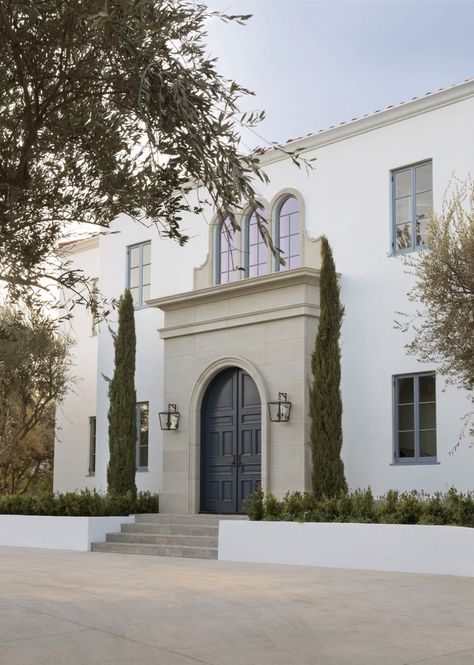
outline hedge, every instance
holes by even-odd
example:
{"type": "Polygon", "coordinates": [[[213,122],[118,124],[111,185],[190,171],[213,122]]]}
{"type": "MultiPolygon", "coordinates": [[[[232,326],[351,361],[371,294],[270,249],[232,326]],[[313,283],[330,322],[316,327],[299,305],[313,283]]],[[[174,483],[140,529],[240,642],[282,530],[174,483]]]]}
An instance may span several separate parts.
{"type": "Polygon", "coordinates": [[[370,489],[338,494],[337,497],[317,500],[311,493],[289,492],[280,500],[270,493],[266,497],[260,489],[247,498],[246,511],[251,520],[315,522],[345,522],[399,524],[445,525],[474,527],[474,493],[461,493],[452,488],[448,492],[429,495],[418,491],[404,492],[390,490],[384,495],[375,499],[370,489]]]}
{"type": "Polygon", "coordinates": [[[27,495],[0,495],[0,514],[33,515],[64,516],[116,516],[140,513],[157,513],[159,509],[158,496],[147,492],[141,492],[135,497],[131,492],[121,496],[114,496],[104,495],[86,490],[81,491],[51,494],[43,494],[31,496],[27,495]]]}

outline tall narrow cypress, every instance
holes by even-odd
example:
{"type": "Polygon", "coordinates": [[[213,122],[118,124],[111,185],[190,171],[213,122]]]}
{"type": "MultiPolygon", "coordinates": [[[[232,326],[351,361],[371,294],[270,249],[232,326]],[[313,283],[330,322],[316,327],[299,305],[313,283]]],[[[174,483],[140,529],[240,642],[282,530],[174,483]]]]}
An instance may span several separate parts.
{"type": "Polygon", "coordinates": [[[109,385],[109,397],[110,401],[108,417],[109,423],[109,448],[110,456],[107,472],[108,492],[112,495],[122,495],[130,491],[136,496],[135,476],[136,472],[136,411],[135,366],[136,342],[133,299],[129,289],[125,291],[119,302],[119,320],[117,333],[114,335],[115,365],[114,375],[109,385]]]}
{"type": "Polygon", "coordinates": [[[320,320],[311,364],[312,370],[312,383],[310,387],[310,401],[312,464],[313,462],[312,478],[313,492],[316,498],[330,497],[347,490],[343,463],[341,459],[342,437],[342,402],[340,390],[341,369],[339,340],[344,310],[340,300],[340,290],[331,248],[327,239],[322,237],[322,263],[320,275],[320,320]]]}

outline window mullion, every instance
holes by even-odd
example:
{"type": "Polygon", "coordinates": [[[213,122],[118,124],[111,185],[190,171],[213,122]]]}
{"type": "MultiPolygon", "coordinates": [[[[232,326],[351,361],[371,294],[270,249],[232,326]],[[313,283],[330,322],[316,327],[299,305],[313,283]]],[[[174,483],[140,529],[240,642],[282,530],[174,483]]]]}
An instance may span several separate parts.
{"type": "Polygon", "coordinates": [[[420,457],[419,450],[419,376],[414,376],[414,415],[415,437],[415,460],[419,461],[420,457]]]}

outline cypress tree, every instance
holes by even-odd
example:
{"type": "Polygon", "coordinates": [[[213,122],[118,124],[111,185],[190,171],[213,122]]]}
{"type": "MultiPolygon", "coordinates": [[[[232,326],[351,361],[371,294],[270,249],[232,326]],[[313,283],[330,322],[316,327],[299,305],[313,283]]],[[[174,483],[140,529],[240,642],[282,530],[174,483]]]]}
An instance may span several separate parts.
{"type": "Polygon", "coordinates": [[[136,340],[133,298],[128,288],[120,298],[118,311],[119,315],[118,331],[114,334],[115,364],[114,375],[109,385],[109,397],[110,401],[108,417],[109,423],[109,447],[110,457],[107,471],[108,493],[112,495],[122,495],[130,491],[136,496],[135,476],[136,472],[136,411],[135,366],[136,340]]]}
{"type": "Polygon", "coordinates": [[[342,402],[340,390],[340,381],[341,375],[339,339],[344,310],[340,300],[340,290],[331,248],[327,239],[322,237],[322,263],[320,275],[320,320],[311,364],[312,370],[312,383],[310,387],[310,414],[311,420],[310,443],[312,450],[312,478],[313,492],[316,498],[331,497],[347,490],[343,463],[341,459],[342,437],[342,402]]]}

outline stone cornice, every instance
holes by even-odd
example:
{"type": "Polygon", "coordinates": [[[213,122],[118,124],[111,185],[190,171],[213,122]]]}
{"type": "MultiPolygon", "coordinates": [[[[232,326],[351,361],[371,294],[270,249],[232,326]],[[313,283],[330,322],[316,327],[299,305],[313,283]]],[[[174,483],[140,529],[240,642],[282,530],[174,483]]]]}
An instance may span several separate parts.
{"type": "Polygon", "coordinates": [[[204,289],[194,290],[169,296],[148,300],[147,305],[166,311],[200,305],[241,296],[252,295],[276,289],[305,284],[319,286],[320,270],[305,267],[286,271],[272,273],[259,277],[242,279],[236,282],[212,286],[204,289]]]}

